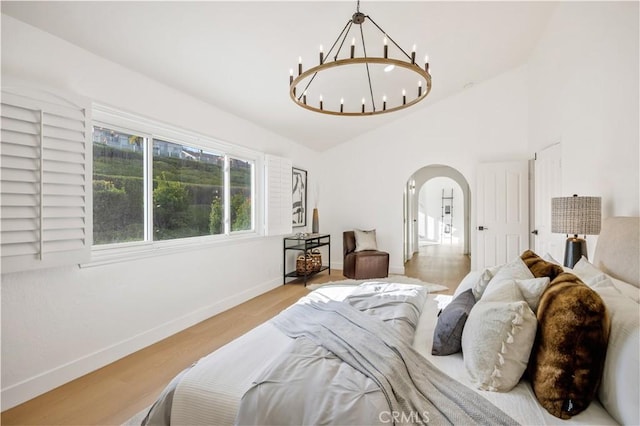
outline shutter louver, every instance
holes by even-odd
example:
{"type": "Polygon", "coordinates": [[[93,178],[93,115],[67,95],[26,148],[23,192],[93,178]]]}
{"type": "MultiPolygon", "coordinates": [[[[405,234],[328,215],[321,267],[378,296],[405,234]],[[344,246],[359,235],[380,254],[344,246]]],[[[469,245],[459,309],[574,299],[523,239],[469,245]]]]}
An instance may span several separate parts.
{"type": "Polygon", "coordinates": [[[30,91],[2,88],[0,172],[0,242],[3,273],[48,267],[82,263],[89,260],[91,243],[91,215],[90,184],[91,150],[90,139],[91,131],[89,109],[83,102],[71,101],[43,91],[30,91]]]}
{"type": "Polygon", "coordinates": [[[266,155],[265,160],[266,209],[265,218],[265,234],[270,236],[292,234],[292,162],[288,159],[270,155],[266,155]]]}

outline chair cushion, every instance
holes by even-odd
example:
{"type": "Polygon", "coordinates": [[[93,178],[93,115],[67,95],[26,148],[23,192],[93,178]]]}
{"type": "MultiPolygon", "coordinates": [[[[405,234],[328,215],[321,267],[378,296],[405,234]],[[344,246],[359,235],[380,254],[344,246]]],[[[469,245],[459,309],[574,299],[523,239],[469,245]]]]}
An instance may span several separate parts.
{"type": "Polygon", "coordinates": [[[389,258],[389,254],[385,252],[369,250],[371,251],[352,252],[345,256],[345,266],[342,273],[349,278],[358,279],[364,279],[383,278],[388,276],[389,258]]]}
{"type": "Polygon", "coordinates": [[[377,250],[376,231],[375,229],[367,231],[355,229],[357,230],[354,230],[356,247],[355,250],[357,252],[368,250],[377,250]]]}

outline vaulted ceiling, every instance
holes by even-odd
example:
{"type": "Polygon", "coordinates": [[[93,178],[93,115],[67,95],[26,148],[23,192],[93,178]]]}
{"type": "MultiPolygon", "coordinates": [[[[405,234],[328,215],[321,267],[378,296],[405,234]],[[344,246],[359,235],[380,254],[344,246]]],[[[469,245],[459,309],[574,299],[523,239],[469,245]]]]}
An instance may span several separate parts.
{"type": "MultiPolygon", "coordinates": [[[[80,47],[257,124],[278,134],[316,150],[321,151],[421,109],[514,67],[525,63],[546,25],[555,6],[555,2],[506,2],[362,1],[359,9],[371,17],[408,52],[415,43],[419,57],[429,54],[433,86],[432,92],[423,102],[402,111],[371,117],[340,117],[314,113],[295,105],[289,97],[289,69],[297,68],[298,56],[309,67],[317,64],[319,44],[329,48],[356,8],[356,1],[158,2],[20,2],[2,1],[2,12],[68,41],[80,47]]],[[[368,49],[381,49],[382,41],[368,40],[368,49]]]]}

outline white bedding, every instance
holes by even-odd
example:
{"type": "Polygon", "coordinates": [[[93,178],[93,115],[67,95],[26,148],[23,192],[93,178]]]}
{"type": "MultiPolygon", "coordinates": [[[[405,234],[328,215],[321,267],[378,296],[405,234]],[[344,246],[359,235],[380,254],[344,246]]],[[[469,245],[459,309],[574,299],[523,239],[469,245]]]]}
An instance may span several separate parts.
{"type": "MultiPolygon", "coordinates": [[[[178,425],[233,424],[240,399],[263,368],[281,355],[290,340],[274,326],[267,322],[202,359],[185,374],[174,395],[171,413],[172,424],[178,425]]],[[[592,403],[587,410],[569,420],[562,420],[550,415],[538,404],[528,383],[522,380],[511,392],[501,393],[475,390],[520,423],[526,425],[559,424],[604,425],[617,424],[596,400],[592,403]]],[[[466,376],[461,354],[439,357],[431,355],[432,339],[439,309],[451,300],[451,296],[431,295],[427,298],[416,332],[414,348],[446,373],[473,389],[466,376]]],[[[355,287],[334,285],[321,288],[307,296],[317,300],[328,298],[341,301],[355,287]]]]}

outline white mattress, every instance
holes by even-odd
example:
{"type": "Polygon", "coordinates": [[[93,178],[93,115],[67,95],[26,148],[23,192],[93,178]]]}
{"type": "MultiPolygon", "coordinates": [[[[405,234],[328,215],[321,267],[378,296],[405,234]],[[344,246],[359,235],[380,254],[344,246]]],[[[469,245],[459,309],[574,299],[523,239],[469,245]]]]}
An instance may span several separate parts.
{"type": "MultiPolygon", "coordinates": [[[[187,373],[176,389],[171,412],[172,425],[190,425],[233,424],[240,399],[249,388],[254,377],[266,366],[281,355],[290,340],[268,321],[202,359],[187,373]]],[[[600,425],[610,425],[617,424],[597,401],[593,402],[587,410],[569,420],[562,420],[550,415],[538,404],[528,383],[523,381],[508,393],[487,392],[475,389],[467,378],[461,354],[439,357],[431,355],[432,337],[439,309],[451,300],[451,296],[430,295],[425,304],[413,345],[415,349],[443,371],[479,393],[523,425],[561,424],[600,425]]],[[[333,285],[318,289],[307,296],[316,299],[330,298],[341,301],[354,287],[333,285]]]]}

